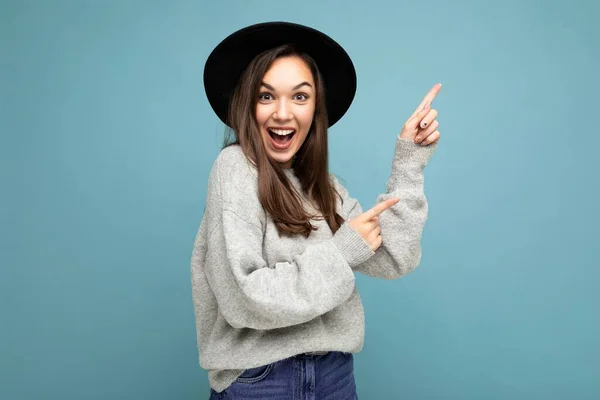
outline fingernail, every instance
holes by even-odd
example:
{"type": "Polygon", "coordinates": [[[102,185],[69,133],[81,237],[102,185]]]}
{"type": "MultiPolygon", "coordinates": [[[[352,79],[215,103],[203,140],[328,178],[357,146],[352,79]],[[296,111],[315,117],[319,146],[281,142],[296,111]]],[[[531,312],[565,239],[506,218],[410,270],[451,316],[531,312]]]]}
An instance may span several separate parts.
{"type": "Polygon", "coordinates": [[[416,137],[416,142],[420,142],[421,141],[421,137],[419,136],[416,137]]]}
{"type": "Polygon", "coordinates": [[[427,122],[422,122],[421,125],[422,128],[425,128],[427,126],[427,122]]]}

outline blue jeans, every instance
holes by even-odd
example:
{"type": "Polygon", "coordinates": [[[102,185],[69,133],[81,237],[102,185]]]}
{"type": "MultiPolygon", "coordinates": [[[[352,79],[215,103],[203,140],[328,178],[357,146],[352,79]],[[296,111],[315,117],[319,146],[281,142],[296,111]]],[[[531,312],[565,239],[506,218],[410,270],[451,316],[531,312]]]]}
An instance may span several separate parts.
{"type": "Polygon", "coordinates": [[[210,400],[238,400],[254,400],[259,399],[282,400],[358,400],[354,376],[353,357],[352,353],[330,352],[328,354],[320,355],[302,354],[259,367],[248,369],[230,386],[225,391],[218,393],[211,389],[210,400]]]}

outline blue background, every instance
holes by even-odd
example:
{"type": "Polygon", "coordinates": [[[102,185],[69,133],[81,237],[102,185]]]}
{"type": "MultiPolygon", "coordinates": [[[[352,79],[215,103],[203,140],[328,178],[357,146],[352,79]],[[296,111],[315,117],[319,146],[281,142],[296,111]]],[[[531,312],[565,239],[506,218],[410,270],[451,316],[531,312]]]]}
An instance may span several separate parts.
{"type": "Polygon", "coordinates": [[[435,82],[445,85],[433,106],[440,111],[440,147],[426,170],[426,189],[431,211],[424,234],[422,263],[414,273],[396,282],[357,276],[366,311],[367,328],[364,352],[356,355],[356,375],[360,399],[600,399],[600,254],[598,248],[598,135],[597,122],[600,58],[599,4],[592,1],[434,1],[421,2],[373,1],[2,1],[0,8],[0,120],[1,140],[0,399],[198,399],[208,397],[207,373],[198,366],[189,274],[192,243],[202,217],[208,173],[220,146],[224,130],[206,102],[202,81],[203,64],[211,49],[228,34],[248,24],[270,20],[290,20],[324,30],[346,48],[356,64],[359,82],[356,100],[346,117],[330,131],[331,168],[366,208],[372,206],[378,193],[385,190],[395,138],[404,122],[435,82]]]}

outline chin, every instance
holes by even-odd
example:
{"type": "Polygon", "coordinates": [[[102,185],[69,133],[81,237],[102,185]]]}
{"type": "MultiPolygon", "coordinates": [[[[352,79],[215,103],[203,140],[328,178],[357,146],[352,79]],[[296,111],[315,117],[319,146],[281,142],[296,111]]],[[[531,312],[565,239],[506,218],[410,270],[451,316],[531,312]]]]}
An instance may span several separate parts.
{"type": "Polygon", "coordinates": [[[275,154],[269,154],[269,157],[276,162],[283,165],[291,161],[293,157],[293,153],[292,153],[288,156],[289,155],[275,154]]]}

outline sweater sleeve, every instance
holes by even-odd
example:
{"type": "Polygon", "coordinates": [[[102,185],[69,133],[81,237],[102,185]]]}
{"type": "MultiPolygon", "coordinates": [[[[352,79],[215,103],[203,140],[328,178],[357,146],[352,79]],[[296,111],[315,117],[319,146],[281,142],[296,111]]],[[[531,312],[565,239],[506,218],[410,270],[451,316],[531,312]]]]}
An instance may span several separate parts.
{"type": "Polygon", "coordinates": [[[227,322],[235,328],[274,329],[304,323],[331,310],[348,299],[354,291],[355,278],[352,267],[364,261],[371,255],[350,250],[342,232],[329,240],[307,246],[302,253],[269,265],[263,255],[263,234],[261,214],[265,212],[259,207],[248,178],[230,170],[236,166],[216,164],[211,176],[205,214],[212,217],[212,221],[208,221],[209,226],[204,267],[207,280],[215,297],[221,313],[227,322]]]}
{"type": "MultiPolygon", "coordinates": [[[[385,193],[380,194],[377,198],[378,203],[394,197],[399,197],[400,201],[379,216],[379,221],[382,239],[382,244],[374,253],[360,235],[351,228],[347,222],[343,224],[336,234],[343,233],[355,236],[356,244],[363,251],[370,251],[372,256],[365,261],[357,265],[352,269],[370,276],[386,279],[396,279],[415,269],[421,261],[421,238],[428,213],[428,205],[424,190],[424,178],[423,171],[428,161],[434,152],[437,144],[422,147],[411,140],[398,137],[396,143],[390,176],[386,185],[387,189],[385,193]]],[[[347,190],[333,176],[334,184],[342,199],[341,214],[344,219],[349,220],[363,213],[363,209],[358,201],[350,196],[347,190]]]]}

